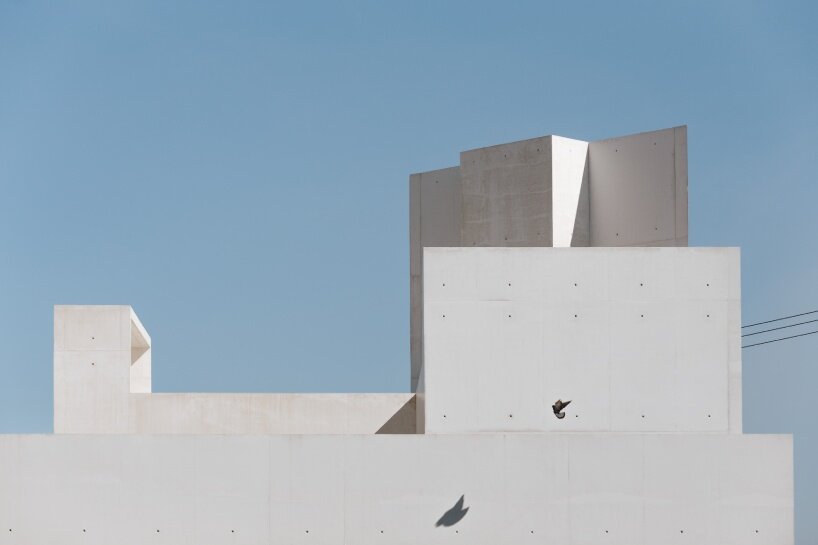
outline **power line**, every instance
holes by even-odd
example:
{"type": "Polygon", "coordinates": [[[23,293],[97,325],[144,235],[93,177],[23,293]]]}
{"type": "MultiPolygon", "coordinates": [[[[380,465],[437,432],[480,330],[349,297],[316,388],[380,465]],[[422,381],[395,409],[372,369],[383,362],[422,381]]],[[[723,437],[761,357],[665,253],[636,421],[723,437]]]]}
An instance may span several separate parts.
{"type": "Polygon", "coordinates": [[[746,348],[766,344],[785,340],[800,337],[818,333],[818,330],[814,331],[791,336],[776,339],[757,343],[752,344],[743,346],[740,348],[746,348]]]}
{"type": "Polygon", "coordinates": [[[818,313],[818,309],[813,311],[807,312],[793,315],[770,320],[742,326],[742,329],[751,327],[770,323],[784,320],[797,317],[818,313]]]}
{"type": "Polygon", "coordinates": [[[751,333],[743,334],[742,337],[752,336],[782,329],[793,327],[810,323],[818,322],[818,318],[813,320],[805,321],[793,324],[772,328],[751,333]]]}

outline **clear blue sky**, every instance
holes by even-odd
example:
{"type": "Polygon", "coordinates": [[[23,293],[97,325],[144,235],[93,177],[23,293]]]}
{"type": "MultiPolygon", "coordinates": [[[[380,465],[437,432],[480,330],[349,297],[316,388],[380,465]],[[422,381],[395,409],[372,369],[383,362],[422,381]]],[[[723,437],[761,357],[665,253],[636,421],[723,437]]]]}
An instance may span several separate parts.
{"type": "MultiPolygon", "coordinates": [[[[744,323],[818,308],[816,144],[818,139],[818,12],[811,2],[556,2],[360,2],[353,5],[257,2],[36,2],[0,0],[0,357],[0,433],[49,432],[52,428],[52,308],[53,304],[132,304],[152,335],[154,391],[405,391],[409,388],[408,315],[408,173],[455,165],[461,150],[551,133],[589,140],[688,123],[691,245],[742,246],[744,323]]],[[[744,351],[744,431],[795,433],[797,540],[801,544],[818,543],[818,427],[813,400],[818,382],[818,335],[744,351]]]]}

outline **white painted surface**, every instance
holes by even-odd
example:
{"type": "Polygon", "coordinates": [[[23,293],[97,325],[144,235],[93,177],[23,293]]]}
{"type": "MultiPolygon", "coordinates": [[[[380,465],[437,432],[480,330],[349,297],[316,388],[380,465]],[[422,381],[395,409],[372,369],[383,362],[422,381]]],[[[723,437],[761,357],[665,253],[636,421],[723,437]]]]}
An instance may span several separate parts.
{"type": "Polygon", "coordinates": [[[686,126],[593,142],[589,144],[591,246],[641,246],[645,245],[686,246],[688,237],[687,162],[686,126]]]}
{"type": "Polygon", "coordinates": [[[278,543],[366,544],[371,543],[561,543],[581,545],[694,543],[698,545],[791,544],[793,510],[792,445],[790,436],[700,435],[494,434],[456,436],[0,436],[0,544],[79,543],[263,544],[278,543]],[[463,495],[469,511],[455,526],[435,527],[436,521],[463,495]]]}
{"type": "Polygon", "coordinates": [[[738,249],[726,248],[428,248],[424,256],[425,302],[424,335],[425,433],[459,433],[513,431],[741,432],[739,349],[740,318],[738,249]],[[555,419],[550,406],[558,399],[573,401],[564,420],[555,419]]]}
{"type": "Polygon", "coordinates": [[[588,155],[588,142],[556,136],[551,136],[552,151],[553,247],[580,247],[589,246],[590,236],[588,155]]]}

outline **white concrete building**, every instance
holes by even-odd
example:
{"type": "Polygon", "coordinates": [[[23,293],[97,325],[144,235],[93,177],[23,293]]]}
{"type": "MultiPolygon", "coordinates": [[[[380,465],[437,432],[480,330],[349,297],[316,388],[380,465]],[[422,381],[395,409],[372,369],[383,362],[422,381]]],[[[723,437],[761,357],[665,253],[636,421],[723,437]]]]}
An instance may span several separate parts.
{"type": "Polygon", "coordinates": [[[686,128],[677,128],[591,143],[551,136],[462,153],[460,166],[411,176],[411,392],[404,394],[181,394],[151,393],[151,338],[129,306],[56,306],[54,316],[54,435],[0,435],[0,543],[339,544],[448,543],[685,544],[793,544],[793,472],[791,436],[741,434],[740,266],[737,248],[687,248],[686,128]],[[571,401],[559,419],[551,406],[559,399],[571,401]]]}

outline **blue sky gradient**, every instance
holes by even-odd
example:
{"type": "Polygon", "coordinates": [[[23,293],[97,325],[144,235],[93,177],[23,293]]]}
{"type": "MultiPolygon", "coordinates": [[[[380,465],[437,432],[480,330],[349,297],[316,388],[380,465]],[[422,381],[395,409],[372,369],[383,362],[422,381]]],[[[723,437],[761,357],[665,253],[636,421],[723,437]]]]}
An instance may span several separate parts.
{"type": "MultiPolygon", "coordinates": [[[[742,246],[744,323],[818,309],[817,192],[815,149],[818,138],[818,8],[811,2],[386,2],[326,3],[105,1],[64,3],[0,1],[0,366],[0,433],[40,433],[52,430],[52,305],[57,304],[132,304],[152,336],[154,391],[398,392],[409,389],[408,174],[457,164],[460,150],[551,134],[591,140],[683,124],[689,125],[690,243],[697,246],[742,246]]],[[[744,350],[744,431],[795,433],[797,543],[818,543],[818,428],[813,401],[818,375],[817,335],[744,350]]]]}

